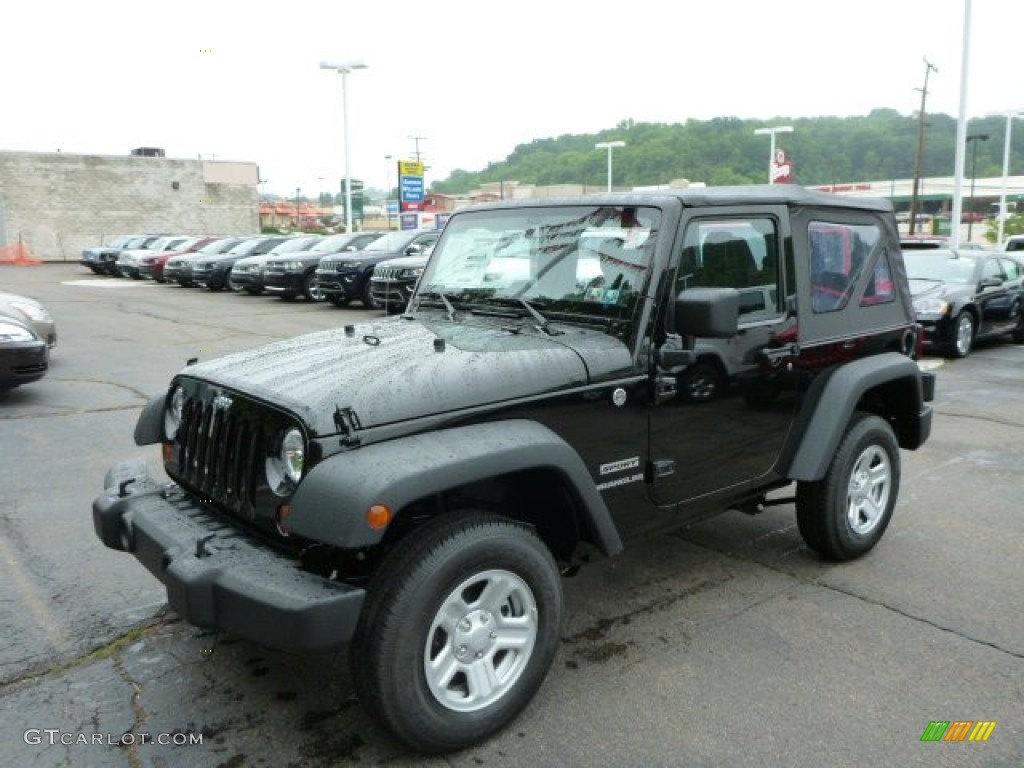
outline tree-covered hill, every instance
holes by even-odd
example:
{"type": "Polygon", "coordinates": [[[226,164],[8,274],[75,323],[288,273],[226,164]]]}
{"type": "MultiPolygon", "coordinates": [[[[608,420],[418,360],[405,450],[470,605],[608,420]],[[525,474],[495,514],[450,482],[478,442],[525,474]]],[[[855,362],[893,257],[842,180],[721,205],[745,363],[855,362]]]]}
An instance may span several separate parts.
{"type": "MultiPolygon", "coordinates": [[[[613,129],[594,134],[569,135],[540,139],[517,146],[509,156],[477,172],[455,170],[446,180],[433,182],[432,190],[444,193],[462,193],[488,182],[514,181],[544,185],[571,183],[599,186],[606,184],[606,151],[593,148],[597,141],[623,140],[627,145],[613,152],[615,186],[656,185],[683,178],[712,185],[759,183],[766,182],[770,137],[754,134],[755,128],[792,124],[794,133],[778,135],[778,143],[794,163],[794,182],[807,186],[913,177],[919,123],[916,115],[902,115],[891,109],[878,109],[865,116],[754,120],[726,117],[676,124],[637,123],[627,119],[613,129]]],[[[953,176],[957,120],[945,114],[927,114],[922,176],[953,176]]],[[[1001,176],[1006,125],[1005,118],[996,116],[971,120],[968,134],[988,134],[989,140],[970,143],[972,154],[977,149],[976,177],[1001,176]]],[[[1024,175],[1024,128],[1012,132],[1010,175],[1024,175]]],[[[966,172],[970,174],[972,156],[966,157],[966,172]]]]}

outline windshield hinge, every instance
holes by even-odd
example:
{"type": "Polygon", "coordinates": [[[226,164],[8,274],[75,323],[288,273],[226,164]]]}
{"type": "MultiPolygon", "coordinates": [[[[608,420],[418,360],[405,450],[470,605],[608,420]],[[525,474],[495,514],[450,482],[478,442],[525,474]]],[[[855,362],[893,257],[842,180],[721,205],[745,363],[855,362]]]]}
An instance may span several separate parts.
{"type": "Polygon", "coordinates": [[[336,406],[334,417],[334,423],[336,428],[342,435],[340,439],[340,444],[344,446],[354,447],[359,445],[360,441],[357,432],[361,427],[357,416],[352,408],[348,407],[343,409],[336,406]]]}

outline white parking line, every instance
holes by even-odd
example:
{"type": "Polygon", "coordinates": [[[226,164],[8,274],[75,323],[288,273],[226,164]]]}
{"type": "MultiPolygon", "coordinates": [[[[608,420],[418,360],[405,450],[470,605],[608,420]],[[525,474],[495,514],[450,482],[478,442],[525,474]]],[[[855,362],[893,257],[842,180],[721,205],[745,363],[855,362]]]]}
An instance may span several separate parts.
{"type": "Polygon", "coordinates": [[[141,281],[120,279],[100,280],[80,279],[80,280],[61,281],[62,285],[80,286],[102,288],[120,288],[143,287],[151,287],[157,284],[152,281],[141,281]]]}

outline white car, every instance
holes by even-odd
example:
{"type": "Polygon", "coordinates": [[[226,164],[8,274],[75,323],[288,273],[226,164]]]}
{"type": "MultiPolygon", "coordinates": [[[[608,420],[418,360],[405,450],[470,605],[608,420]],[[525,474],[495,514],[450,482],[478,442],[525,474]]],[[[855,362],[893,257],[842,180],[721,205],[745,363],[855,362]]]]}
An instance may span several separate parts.
{"type": "Polygon", "coordinates": [[[27,297],[15,294],[0,292],[0,318],[9,317],[29,326],[35,331],[38,336],[47,342],[47,346],[51,348],[55,347],[57,342],[57,331],[55,323],[50,313],[42,304],[35,300],[27,297]]]}

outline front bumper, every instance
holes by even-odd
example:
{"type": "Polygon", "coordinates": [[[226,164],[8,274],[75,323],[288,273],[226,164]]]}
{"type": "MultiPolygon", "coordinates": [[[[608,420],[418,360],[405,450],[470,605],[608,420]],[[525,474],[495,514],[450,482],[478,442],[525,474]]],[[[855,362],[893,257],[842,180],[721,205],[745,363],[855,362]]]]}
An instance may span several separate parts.
{"type": "Polygon", "coordinates": [[[36,381],[44,377],[48,371],[49,353],[47,344],[39,341],[26,341],[6,344],[0,348],[0,391],[12,388],[24,384],[36,381]]]}
{"type": "Polygon", "coordinates": [[[265,272],[263,276],[263,287],[269,292],[291,292],[298,293],[302,291],[304,286],[304,274],[296,272],[281,273],[269,272],[265,272]]]}
{"type": "Polygon", "coordinates": [[[338,651],[351,641],[366,594],[363,590],[304,571],[296,559],[269,546],[235,526],[229,519],[195,504],[175,485],[161,486],[154,481],[139,462],[125,462],[114,466],[107,474],[104,491],[92,504],[95,533],[111,549],[130,552],[166,586],[168,605],[187,622],[198,627],[228,631],[274,648],[314,652],[338,651]]]}
{"type": "Polygon", "coordinates": [[[363,286],[363,275],[359,272],[317,272],[316,274],[316,279],[319,290],[327,297],[336,296],[344,296],[351,299],[360,299],[363,286]]]}

